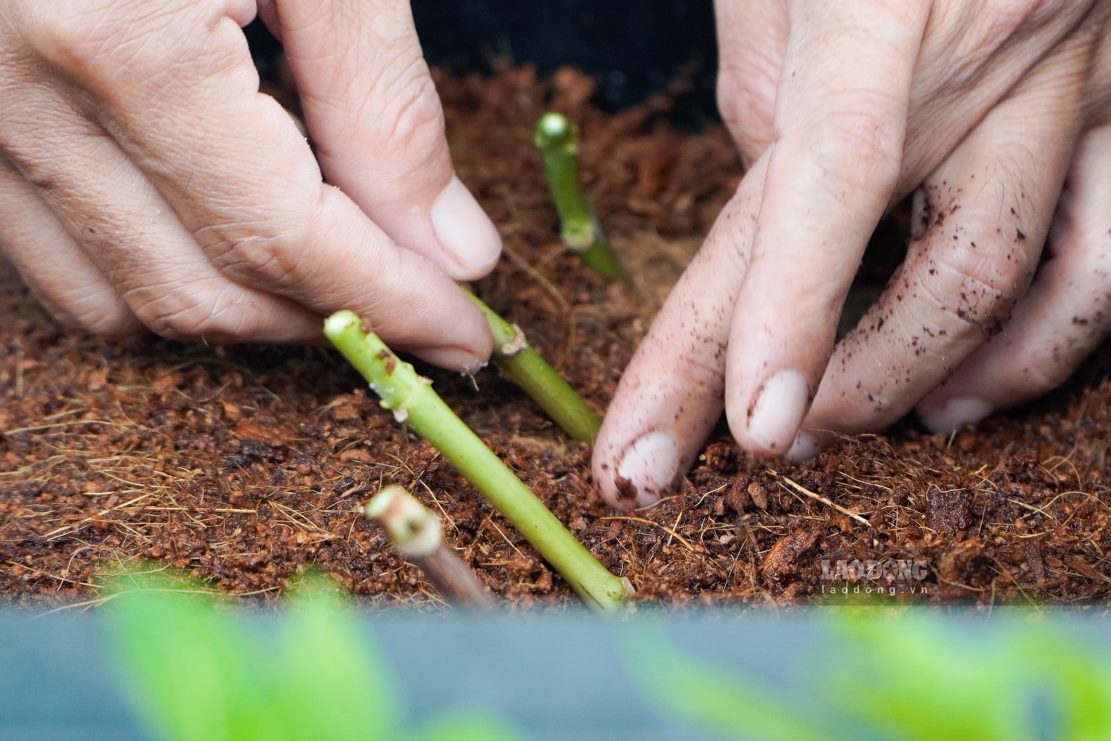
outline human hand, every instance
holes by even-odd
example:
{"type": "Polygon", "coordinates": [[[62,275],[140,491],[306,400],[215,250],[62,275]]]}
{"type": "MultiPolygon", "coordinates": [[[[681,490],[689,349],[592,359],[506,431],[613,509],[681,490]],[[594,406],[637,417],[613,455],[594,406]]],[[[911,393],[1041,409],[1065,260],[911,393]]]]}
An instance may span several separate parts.
{"type": "Polygon", "coordinates": [[[733,436],[752,454],[805,459],[841,435],[881,429],[916,406],[930,428],[948,431],[1060,384],[1111,328],[1111,126],[1111,46],[1105,36],[1110,3],[1020,0],[915,2],[790,0],[717,2],[720,55],[719,104],[750,170],[673,292],[626,371],[596,444],[592,467],[602,495],[618,505],[649,504],[687,470],[724,407],[733,436]],[[914,229],[906,261],[856,328],[835,345],[835,332],[843,303],[870,234],[888,206],[916,189],[914,229]],[[1051,257],[1034,277],[1052,224],[1051,257]]]}
{"type": "Polygon", "coordinates": [[[321,3],[237,0],[99,0],[10,0],[0,13],[0,247],[55,316],[94,332],[115,335],[146,327],[170,338],[224,341],[299,342],[321,337],[321,315],[348,306],[368,318],[386,341],[446,367],[468,370],[487,358],[491,342],[484,318],[452,281],[479,277],[492,269],[502,246],[494,226],[454,173],[444,134],[442,110],[404,0],[331,0],[321,3]],[[272,99],[258,92],[259,79],[241,29],[258,11],[282,41],[295,75],[321,166],[290,116],[272,99]]]}

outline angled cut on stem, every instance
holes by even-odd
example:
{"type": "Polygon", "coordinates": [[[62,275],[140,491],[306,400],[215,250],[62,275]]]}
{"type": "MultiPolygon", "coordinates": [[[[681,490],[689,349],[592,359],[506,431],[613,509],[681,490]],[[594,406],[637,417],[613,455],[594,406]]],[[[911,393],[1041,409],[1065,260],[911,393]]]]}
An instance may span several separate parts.
{"type": "Polygon", "coordinates": [[[494,347],[493,357],[503,376],[521,388],[530,397],[571,437],[582,442],[593,443],[601,426],[601,418],[585,401],[529,343],[520,327],[505,320],[472,293],[465,291],[484,314],[492,334],[494,347]]]}
{"type": "Polygon", "coordinates": [[[579,128],[563,114],[549,111],[541,117],[536,125],[535,142],[543,155],[549,186],[561,221],[561,236],[568,249],[578,254],[584,263],[601,275],[629,286],[630,282],[604,234],[593,207],[584,190],[579,169],[579,128]]]}
{"type": "Polygon", "coordinates": [[[433,389],[429,380],[420,376],[411,365],[398,358],[374,333],[363,331],[361,319],[353,311],[345,310],[329,316],[324,325],[325,335],[363,376],[399,422],[407,422],[411,429],[439,450],[536,549],[588,605],[607,612],[617,610],[631,591],[628,581],[609,572],[463,421],[457,417],[433,389]]]}

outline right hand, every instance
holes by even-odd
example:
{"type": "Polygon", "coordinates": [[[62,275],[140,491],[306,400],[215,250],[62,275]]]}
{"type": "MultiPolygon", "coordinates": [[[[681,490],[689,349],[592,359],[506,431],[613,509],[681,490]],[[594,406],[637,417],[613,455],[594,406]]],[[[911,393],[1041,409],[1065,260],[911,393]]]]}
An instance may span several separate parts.
{"type": "Polygon", "coordinates": [[[1041,393],[1062,381],[1111,330],[1111,257],[1107,211],[1111,149],[1111,3],[1106,0],[719,0],[720,105],[750,169],[659,314],[626,371],[594,446],[594,476],[603,495],[620,506],[649,505],[683,476],[724,409],[735,440],[750,454],[805,459],[845,436],[883,429],[916,407],[929,427],[944,433],[1041,393]],[[854,330],[837,341],[838,319],[867,243],[885,209],[916,190],[913,236],[904,263],[854,330]],[[1055,228],[1048,261],[1041,257],[1052,224],[1055,228]]]}
{"type": "Polygon", "coordinates": [[[146,0],[8,0],[0,12],[0,247],[44,304],[60,320],[102,334],[122,334],[146,327],[166,337],[207,341],[302,342],[321,337],[321,315],[343,307],[358,311],[388,343],[448,368],[471,369],[488,358],[491,342],[483,317],[453,282],[487,274],[500,255],[501,241],[494,226],[453,170],[444,134],[443,114],[405,0],[332,0],[311,4],[282,0],[175,0],[153,3],[146,0]],[[258,11],[283,42],[304,104],[306,121],[320,156],[320,166],[293,120],[273,99],[258,92],[259,79],[241,29],[258,11]]]}

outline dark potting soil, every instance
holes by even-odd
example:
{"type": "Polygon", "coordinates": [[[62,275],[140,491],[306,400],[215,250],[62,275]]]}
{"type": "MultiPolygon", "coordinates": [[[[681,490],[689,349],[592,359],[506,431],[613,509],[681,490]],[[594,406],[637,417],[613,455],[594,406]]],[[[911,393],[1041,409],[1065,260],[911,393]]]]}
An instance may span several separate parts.
{"type": "MultiPolygon", "coordinates": [[[[36,305],[9,268],[0,276],[0,596],[37,606],[97,600],[99,573],[140,559],[184,568],[229,592],[271,598],[309,565],[328,571],[369,603],[427,605],[439,601],[416,568],[405,563],[358,511],[382,483],[404,483],[445,519],[447,538],[496,594],[516,604],[567,604],[571,590],[432,448],[417,440],[369,397],[364,384],[336,355],[321,348],[188,346],[151,337],[109,342],[62,330],[36,305]]],[[[887,434],[852,439],[804,466],[761,462],[743,456],[721,426],[677,494],[650,508],[627,514],[609,510],[592,491],[588,447],[571,441],[490,368],[471,381],[424,366],[439,392],[608,567],[632,580],[640,598],[672,604],[694,602],[805,603],[844,599],[844,590],[875,600],[874,587],[893,588],[897,600],[929,602],[1104,604],[1111,592],[1111,479],[1107,476],[1111,428],[1111,348],[1106,345],[1061,391],[947,439],[906,421],[887,434]],[[869,561],[894,582],[868,580],[869,561]]],[[[659,304],[742,176],[730,137],[718,126],[682,135],[669,123],[670,93],[610,117],[591,107],[592,80],[568,70],[542,82],[528,68],[504,70],[491,78],[440,79],[457,167],[502,230],[507,253],[494,274],[476,285],[481,296],[527,330],[530,339],[596,407],[603,408],[659,304]],[[584,173],[614,245],[636,281],[636,292],[603,282],[563,251],[532,135],[533,123],[548,106],[565,111],[582,124],[584,173]]],[[[889,228],[872,248],[881,263],[901,251],[899,230],[889,228]]]]}

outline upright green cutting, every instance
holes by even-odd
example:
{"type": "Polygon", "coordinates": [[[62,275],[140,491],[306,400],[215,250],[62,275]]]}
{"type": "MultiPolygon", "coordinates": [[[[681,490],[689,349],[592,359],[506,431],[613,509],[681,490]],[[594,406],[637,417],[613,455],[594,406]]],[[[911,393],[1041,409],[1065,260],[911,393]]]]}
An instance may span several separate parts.
{"type": "Polygon", "coordinates": [[[578,254],[584,263],[603,276],[629,285],[629,281],[604,234],[593,207],[584,191],[579,168],[579,128],[563,114],[550,111],[541,117],[536,125],[535,142],[544,158],[549,185],[561,222],[561,237],[568,249],[578,254]]]}

